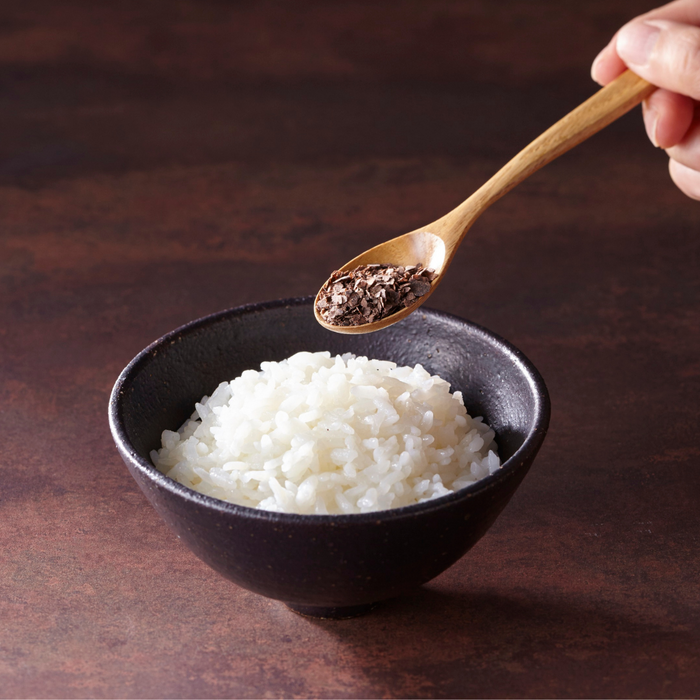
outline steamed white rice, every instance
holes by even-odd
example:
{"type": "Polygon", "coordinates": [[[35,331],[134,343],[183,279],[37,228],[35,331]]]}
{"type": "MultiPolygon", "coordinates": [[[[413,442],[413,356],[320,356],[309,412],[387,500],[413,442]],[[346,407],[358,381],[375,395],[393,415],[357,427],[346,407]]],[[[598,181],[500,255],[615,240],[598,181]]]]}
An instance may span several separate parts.
{"type": "Polygon", "coordinates": [[[241,505],[273,511],[306,514],[353,514],[400,507],[439,497],[472,484],[500,468],[493,432],[480,418],[471,418],[465,410],[461,392],[450,393],[450,384],[421,367],[399,367],[394,363],[347,355],[331,357],[329,352],[301,352],[281,362],[262,362],[260,371],[249,370],[230,382],[222,382],[212,395],[197,402],[193,416],[176,432],[165,430],[162,435],[162,448],[150,454],[155,465],[162,473],[196,491],[241,505]]]}

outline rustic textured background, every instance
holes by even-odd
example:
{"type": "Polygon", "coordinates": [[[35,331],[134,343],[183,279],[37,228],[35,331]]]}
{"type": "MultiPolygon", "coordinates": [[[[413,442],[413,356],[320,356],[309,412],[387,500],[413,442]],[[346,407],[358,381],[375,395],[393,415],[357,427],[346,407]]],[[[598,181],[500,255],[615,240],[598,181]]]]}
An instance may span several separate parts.
{"type": "Polygon", "coordinates": [[[654,5],[648,1],[414,0],[407,2],[148,0],[116,2],[27,0],[0,6],[0,688],[1,697],[287,697],[698,696],[700,692],[699,538],[700,204],[684,198],[668,180],[665,155],[650,147],[637,110],[519,186],[476,224],[431,305],[483,324],[519,346],[543,373],[554,403],[550,435],[529,477],[487,537],[453,568],[412,595],[390,602],[364,618],[340,622],[311,621],[225,582],[200,562],[168,531],[134,485],[111,443],[106,418],[108,393],[121,368],[149,341],[195,317],[243,303],[314,293],[332,268],[381,240],[427,223],[456,205],[537,134],[593,92],[589,64],[620,23],[654,5]]]}

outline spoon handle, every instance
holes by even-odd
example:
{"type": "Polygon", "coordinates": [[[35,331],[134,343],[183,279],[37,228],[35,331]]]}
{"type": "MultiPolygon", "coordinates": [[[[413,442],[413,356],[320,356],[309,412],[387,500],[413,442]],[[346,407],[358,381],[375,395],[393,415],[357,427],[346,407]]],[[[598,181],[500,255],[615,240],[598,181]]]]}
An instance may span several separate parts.
{"type": "Polygon", "coordinates": [[[447,215],[444,238],[455,236],[454,245],[459,243],[469,227],[483,211],[518,184],[545,165],[602,129],[640,103],[657,88],[628,70],[576,108],[529,144],[461,205],[447,215]]]}

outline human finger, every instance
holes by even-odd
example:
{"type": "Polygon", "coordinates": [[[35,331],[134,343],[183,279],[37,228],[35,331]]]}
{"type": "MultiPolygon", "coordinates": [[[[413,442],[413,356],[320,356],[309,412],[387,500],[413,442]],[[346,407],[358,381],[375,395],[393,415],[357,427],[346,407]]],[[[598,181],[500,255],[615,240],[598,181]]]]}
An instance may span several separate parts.
{"type": "Polygon", "coordinates": [[[691,98],[663,89],[658,89],[643,102],[643,117],[648,136],[655,146],[665,149],[675,146],[683,140],[690,127],[693,120],[695,104],[691,98]]]}
{"type": "Polygon", "coordinates": [[[654,9],[636,18],[646,20],[651,19],[664,19],[692,25],[700,25],[700,3],[696,0],[677,0],[654,9]]]}
{"type": "Polygon", "coordinates": [[[617,53],[615,43],[616,45],[617,33],[610,42],[598,55],[594,61],[591,68],[591,75],[594,81],[602,85],[606,85],[625,71],[627,67],[617,53]]]}
{"type": "Polygon", "coordinates": [[[671,159],[669,163],[669,169],[671,177],[678,188],[685,194],[693,199],[700,200],[700,172],[684,165],[675,160],[671,159]]]}
{"type": "MultiPolygon", "coordinates": [[[[691,25],[700,26],[700,2],[696,0],[675,0],[675,1],[656,8],[635,18],[632,22],[660,19],[691,25]]],[[[627,66],[618,55],[616,46],[618,31],[608,44],[598,55],[593,63],[591,71],[593,79],[600,84],[604,85],[610,82],[624,71],[627,66]]]]}
{"type": "MultiPolygon", "coordinates": [[[[642,21],[656,19],[668,20],[696,26],[700,25],[700,2],[696,0],[675,0],[675,1],[654,9],[637,17],[633,21],[642,21]]],[[[627,66],[619,56],[616,47],[618,31],[605,48],[601,51],[593,62],[591,71],[593,79],[601,85],[605,85],[621,74],[627,66]]]]}
{"type": "Polygon", "coordinates": [[[661,19],[635,20],[622,27],[618,33],[616,43],[617,55],[636,73],[656,86],[700,100],[700,28],[685,24],[661,19]]]}
{"type": "Polygon", "coordinates": [[[700,107],[697,111],[698,117],[688,130],[683,139],[677,144],[670,148],[666,149],[669,156],[674,160],[683,165],[696,171],[700,171],[700,107]]]}

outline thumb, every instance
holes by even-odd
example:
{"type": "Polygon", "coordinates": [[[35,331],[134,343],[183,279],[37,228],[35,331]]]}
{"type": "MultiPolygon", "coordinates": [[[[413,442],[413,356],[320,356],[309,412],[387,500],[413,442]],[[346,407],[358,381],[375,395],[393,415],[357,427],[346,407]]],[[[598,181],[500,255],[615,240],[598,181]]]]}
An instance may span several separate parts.
{"type": "Polygon", "coordinates": [[[622,27],[618,34],[616,46],[617,53],[633,72],[657,86],[700,100],[700,28],[685,24],[664,20],[651,19],[645,21],[635,20],[622,27]]]}

